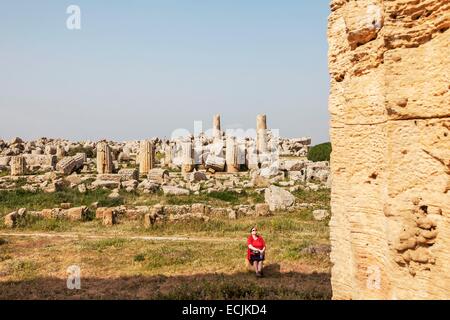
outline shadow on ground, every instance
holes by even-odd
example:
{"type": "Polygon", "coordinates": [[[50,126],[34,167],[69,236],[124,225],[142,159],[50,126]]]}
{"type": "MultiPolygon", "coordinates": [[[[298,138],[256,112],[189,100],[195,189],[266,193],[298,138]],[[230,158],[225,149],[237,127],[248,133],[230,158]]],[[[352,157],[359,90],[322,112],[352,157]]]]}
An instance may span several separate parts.
{"type": "Polygon", "coordinates": [[[0,299],[161,299],[190,299],[195,300],[220,299],[304,299],[311,300],[331,298],[330,273],[318,273],[306,274],[295,272],[281,273],[279,264],[272,264],[265,267],[265,277],[260,279],[256,278],[253,272],[242,272],[231,274],[202,274],[167,276],[162,275],[150,276],[136,276],[112,278],[105,278],[81,277],[81,290],[67,290],[67,279],[44,277],[20,281],[0,281],[0,299]]]}

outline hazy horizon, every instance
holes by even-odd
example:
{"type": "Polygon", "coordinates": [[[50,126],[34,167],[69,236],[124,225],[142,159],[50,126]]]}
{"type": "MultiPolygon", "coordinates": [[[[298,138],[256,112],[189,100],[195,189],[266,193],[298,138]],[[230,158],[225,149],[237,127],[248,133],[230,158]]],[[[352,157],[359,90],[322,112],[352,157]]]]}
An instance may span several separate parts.
{"type": "Polygon", "coordinates": [[[0,34],[2,39],[0,84],[2,88],[0,103],[1,114],[0,139],[8,140],[16,136],[30,141],[41,137],[96,141],[102,139],[121,141],[155,137],[169,137],[173,129],[182,128],[194,131],[194,121],[203,121],[204,130],[211,129],[213,114],[221,114],[222,128],[241,128],[245,130],[254,128],[257,114],[266,113],[268,128],[279,129],[281,137],[311,137],[313,145],[329,140],[329,120],[327,107],[329,88],[326,29],[329,10],[329,1],[236,1],[135,1],[131,3],[111,3],[107,1],[57,1],[45,0],[38,3],[20,0],[3,4],[0,14],[0,34]],[[81,7],[81,30],[66,29],[67,8],[71,4],[81,7]]]}

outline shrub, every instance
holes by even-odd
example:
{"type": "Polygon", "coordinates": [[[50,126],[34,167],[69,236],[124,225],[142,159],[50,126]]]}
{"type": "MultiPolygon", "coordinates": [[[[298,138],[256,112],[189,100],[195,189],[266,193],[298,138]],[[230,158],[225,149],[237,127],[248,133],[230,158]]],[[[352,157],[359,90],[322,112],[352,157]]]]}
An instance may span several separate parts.
{"type": "Polygon", "coordinates": [[[73,156],[77,154],[78,153],[85,153],[87,158],[95,158],[96,156],[95,154],[94,156],[93,148],[91,147],[82,147],[81,146],[74,148],[70,149],[67,155],[69,156],[73,156]]]}
{"type": "Polygon", "coordinates": [[[141,262],[145,260],[145,255],[143,254],[138,254],[134,256],[134,261],[137,262],[141,262]]]}
{"type": "Polygon", "coordinates": [[[161,152],[157,151],[159,152],[156,152],[155,157],[158,161],[160,161],[165,158],[165,153],[161,152]]]}
{"type": "MultiPolygon", "coordinates": [[[[209,192],[208,196],[215,199],[221,200],[225,202],[236,203],[240,202],[239,201],[240,194],[237,193],[232,191],[214,191],[210,193],[209,192]]],[[[240,195],[244,196],[247,195],[243,193],[240,195]]]]}
{"type": "Polygon", "coordinates": [[[321,161],[330,161],[330,156],[332,149],[331,144],[332,143],[328,142],[327,143],[323,143],[315,146],[310,149],[307,156],[308,160],[316,162],[321,161]]]}

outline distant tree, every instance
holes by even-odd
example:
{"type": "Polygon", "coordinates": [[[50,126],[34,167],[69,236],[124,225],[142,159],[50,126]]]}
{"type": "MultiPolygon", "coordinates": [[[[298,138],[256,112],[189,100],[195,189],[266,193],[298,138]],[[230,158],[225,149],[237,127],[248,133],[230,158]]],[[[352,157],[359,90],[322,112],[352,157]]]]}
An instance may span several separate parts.
{"type": "Polygon", "coordinates": [[[330,156],[332,149],[331,144],[332,143],[328,142],[327,143],[323,143],[312,147],[309,151],[307,156],[308,160],[316,162],[321,161],[330,161],[330,156]]]}

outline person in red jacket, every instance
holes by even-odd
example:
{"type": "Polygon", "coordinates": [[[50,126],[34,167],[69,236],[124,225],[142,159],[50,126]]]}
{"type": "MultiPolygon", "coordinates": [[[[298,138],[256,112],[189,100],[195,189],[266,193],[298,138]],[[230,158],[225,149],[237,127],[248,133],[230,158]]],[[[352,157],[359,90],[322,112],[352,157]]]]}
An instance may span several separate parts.
{"type": "Polygon", "coordinates": [[[256,276],[261,278],[263,274],[262,270],[263,268],[263,262],[265,258],[265,254],[266,246],[264,239],[258,234],[257,228],[256,226],[251,229],[251,234],[247,240],[248,251],[247,249],[247,259],[250,263],[255,268],[256,276]]]}

